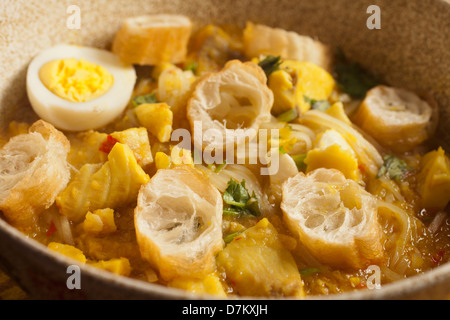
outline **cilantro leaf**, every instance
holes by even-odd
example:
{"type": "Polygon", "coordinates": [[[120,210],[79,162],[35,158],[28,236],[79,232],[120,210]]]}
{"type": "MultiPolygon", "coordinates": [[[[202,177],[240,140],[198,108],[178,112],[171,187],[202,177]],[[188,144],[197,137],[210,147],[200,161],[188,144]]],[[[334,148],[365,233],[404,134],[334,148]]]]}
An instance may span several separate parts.
{"type": "Polygon", "coordinates": [[[192,71],[192,73],[196,74],[198,66],[198,63],[194,61],[195,62],[191,62],[186,65],[184,69],[186,71],[190,71],[188,70],[192,71]]]}
{"type": "Polygon", "coordinates": [[[313,274],[320,273],[321,271],[321,269],[313,267],[309,268],[299,270],[301,276],[304,277],[313,274]]]}
{"type": "Polygon", "coordinates": [[[383,158],[384,162],[379,171],[376,177],[379,178],[384,175],[387,174],[390,179],[394,180],[399,181],[405,177],[409,173],[413,170],[402,160],[393,155],[385,155],[383,158]]]}
{"type": "Polygon", "coordinates": [[[225,202],[227,204],[238,207],[243,208],[245,207],[247,202],[250,198],[250,196],[246,188],[245,187],[245,180],[242,181],[241,184],[238,183],[232,179],[230,179],[229,183],[228,181],[228,186],[223,195],[223,199],[225,202]]]}
{"type": "Polygon", "coordinates": [[[294,120],[295,119],[299,117],[298,112],[296,108],[294,108],[286,111],[277,116],[277,120],[283,122],[289,122],[294,120]]]}
{"type": "Polygon", "coordinates": [[[310,98],[306,96],[304,96],[304,100],[311,105],[311,109],[318,110],[323,112],[330,108],[331,106],[331,104],[326,100],[318,100],[310,98]]]}
{"type": "Polygon", "coordinates": [[[254,192],[251,197],[245,186],[245,179],[240,184],[232,179],[229,180],[228,186],[223,195],[223,200],[228,206],[223,209],[223,213],[227,215],[231,215],[250,214],[258,217],[261,213],[259,207],[258,200],[254,192]]]}
{"type": "Polygon", "coordinates": [[[224,237],[224,242],[227,244],[231,242],[235,237],[239,235],[245,231],[245,229],[241,229],[243,230],[240,230],[236,232],[229,234],[228,235],[224,237]]]}
{"type": "Polygon", "coordinates": [[[251,197],[250,198],[247,202],[247,208],[253,216],[260,216],[261,214],[260,208],[259,207],[259,203],[257,198],[255,192],[253,192],[251,197]]]}
{"type": "Polygon", "coordinates": [[[244,210],[241,210],[237,207],[224,207],[223,210],[223,215],[236,216],[240,215],[243,211],[244,210]]]}
{"type": "Polygon", "coordinates": [[[226,161],[222,162],[224,163],[218,164],[208,164],[208,169],[209,169],[214,172],[217,173],[219,173],[224,167],[225,169],[226,163],[226,161]]]}
{"type": "Polygon", "coordinates": [[[360,65],[355,62],[348,61],[341,50],[336,55],[336,62],[334,66],[334,75],[336,79],[337,83],[339,89],[348,94],[354,98],[364,98],[368,90],[369,90],[379,84],[379,81],[371,74],[367,70],[363,69],[360,65]]]}
{"type": "Polygon", "coordinates": [[[134,107],[136,107],[142,104],[151,103],[155,103],[157,102],[155,93],[151,93],[153,94],[149,94],[136,96],[132,99],[132,103],[134,107]]]}
{"type": "Polygon", "coordinates": [[[268,56],[258,63],[258,65],[262,68],[268,78],[271,73],[272,73],[277,70],[278,70],[282,62],[280,56],[274,57],[276,56],[269,55],[268,56]]]}
{"type": "Polygon", "coordinates": [[[304,161],[306,158],[307,154],[302,154],[300,155],[291,155],[291,156],[295,163],[299,171],[305,172],[307,167],[307,166],[304,161]]]}

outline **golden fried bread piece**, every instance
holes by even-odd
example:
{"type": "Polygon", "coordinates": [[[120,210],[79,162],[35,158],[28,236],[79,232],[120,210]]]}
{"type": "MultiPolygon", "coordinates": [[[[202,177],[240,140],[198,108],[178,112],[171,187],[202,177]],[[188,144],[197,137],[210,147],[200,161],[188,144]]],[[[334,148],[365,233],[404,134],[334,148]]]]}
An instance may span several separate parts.
{"type": "Polygon", "coordinates": [[[261,123],[270,121],[271,117],[270,111],[273,103],[273,94],[267,85],[267,79],[262,69],[256,64],[252,62],[243,63],[237,60],[233,60],[228,62],[220,72],[207,74],[197,82],[192,98],[188,101],[187,116],[194,132],[194,144],[199,148],[210,148],[221,150],[241,144],[245,142],[246,137],[250,139],[254,138],[261,123]],[[201,134],[195,134],[198,129],[196,122],[201,128],[201,134]],[[220,133],[220,137],[216,136],[220,133]]]}
{"type": "Polygon", "coordinates": [[[244,50],[247,57],[251,58],[270,55],[277,56],[282,56],[280,58],[307,62],[311,62],[327,70],[331,70],[332,58],[332,54],[330,48],[324,44],[308,36],[301,35],[293,31],[289,31],[279,28],[274,28],[264,25],[248,22],[244,31],[243,37],[244,41],[244,50]]]}
{"type": "Polygon", "coordinates": [[[120,57],[121,61],[131,64],[148,65],[156,65],[163,62],[178,63],[183,62],[186,56],[188,43],[192,28],[192,24],[189,18],[181,15],[159,14],[133,17],[126,19],[121,28],[117,33],[113,42],[112,51],[120,57]]]}
{"type": "Polygon", "coordinates": [[[13,137],[0,151],[0,208],[9,222],[20,229],[25,229],[33,225],[41,212],[53,204],[57,196],[66,186],[70,178],[70,171],[67,160],[70,145],[65,135],[43,120],[39,120],[30,127],[28,133],[13,137]]]}
{"type": "Polygon", "coordinates": [[[135,224],[137,240],[142,256],[146,260],[157,270],[163,280],[169,281],[177,277],[196,277],[200,278],[215,270],[215,254],[223,247],[222,232],[222,198],[218,190],[202,175],[188,166],[182,166],[174,169],[159,169],[147,184],[143,185],[139,193],[137,205],[135,209],[135,224]]]}
{"type": "Polygon", "coordinates": [[[383,256],[383,250],[381,242],[381,230],[377,217],[377,203],[375,198],[354,181],[346,178],[341,172],[335,169],[321,169],[313,171],[306,175],[301,172],[284,183],[282,189],[282,200],[281,207],[284,213],[283,217],[290,230],[298,236],[300,242],[304,244],[319,261],[334,267],[345,268],[361,268],[371,263],[379,262],[383,256]]]}
{"type": "Polygon", "coordinates": [[[431,136],[433,128],[433,119],[435,115],[435,111],[427,101],[423,100],[413,92],[403,89],[384,86],[380,85],[370,90],[352,120],[374,138],[382,145],[394,151],[403,152],[409,151],[426,140],[431,136]]]}

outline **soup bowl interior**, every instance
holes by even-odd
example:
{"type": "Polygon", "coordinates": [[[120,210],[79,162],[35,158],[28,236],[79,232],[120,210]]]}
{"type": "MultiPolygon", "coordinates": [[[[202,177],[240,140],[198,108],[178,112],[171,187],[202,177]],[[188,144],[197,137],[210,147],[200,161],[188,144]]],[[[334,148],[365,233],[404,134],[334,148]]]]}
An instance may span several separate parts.
{"type": "MultiPolygon", "coordinates": [[[[170,0],[99,0],[95,1],[79,0],[74,8],[70,1],[48,0],[17,0],[13,2],[5,1],[0,2],[0,68],[2,76],[0,80],[0,129],[5,129],[11,120],[30,121],[37,119],[30,106],[26,95],[25,80],[27,67],[33,57],[45,48],[61,43],[77,44],[110,49],[112,38],[125,18],[146,13],[176,13],[188,15],[197,27],[211,22],[217,24],[229,23],[244,27],[246,21],[251,21],[298,32],[315,38],[335,48],[340,48],[348,58],[357,62],[369,70],[385,83],[432,96],[439,106],[440,122],[437,131],[437,143],[450,151],[450,58],[450,18],[450,3],[444,0],[383,0],[375,1],[380,11],[380,29],[368,28],[368,20],[373,12],[368,10],[374,1],[330,0],[266,0],[256,1],[213,0],[209,1],[199,0],[184,1],[170,0]],[[80,18],[78,25],[72,21],[78,13],[80,18]]],[[[42,245],[25,237],[0,218],[0,266],[34,298],[141,299],[171,299],[214,298],[207,296],[194,296],[186,292],[122,277],[88,266],[81,266],[81,290],[68,290],[68,267],[75,262],[51,253],[42,245]]],[[[378,290],[363,290],[335,296],[311,297],[325,299],[342,298],[359,299],[441,298],[450,295],[450,264],[447,263],[429,272],[387,285],[378,290]]]]}

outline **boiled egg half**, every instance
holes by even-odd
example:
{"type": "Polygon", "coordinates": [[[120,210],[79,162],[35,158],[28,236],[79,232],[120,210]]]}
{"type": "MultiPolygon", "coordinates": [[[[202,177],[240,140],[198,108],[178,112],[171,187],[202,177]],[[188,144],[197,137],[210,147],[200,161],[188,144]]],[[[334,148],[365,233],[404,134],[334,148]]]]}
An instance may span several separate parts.
{"type": "Polygon", "coordinates": [[[95,48],[63,44],[46,49],[34,58],[27,69],[27,93],[32,107],[39,117],[51,123],[59,129],[69,131],[79,131],[99,128],[111,122],[122,113],[130,101],[136,81],[136,72],[132,65],[122,63],[116,55],[108,51],[95,48]]]}

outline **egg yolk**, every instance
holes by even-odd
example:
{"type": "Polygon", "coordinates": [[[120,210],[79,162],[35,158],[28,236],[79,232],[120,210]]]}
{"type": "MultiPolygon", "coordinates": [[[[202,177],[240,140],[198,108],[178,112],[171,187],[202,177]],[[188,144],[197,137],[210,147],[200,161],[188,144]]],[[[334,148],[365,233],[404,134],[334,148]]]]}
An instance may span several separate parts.
{"type": "Polygon", "coordinates": [[[113,76],[103,67],[82,59],[78,60],[74,58],[67,58],[69,59],[56,60],[49,62],[40,68],[39,75],[40,79],[45,86],[56,95],[66,100],[73,102],[85,102],[101,96],[109,90],[113,83],[113,76]]]}

